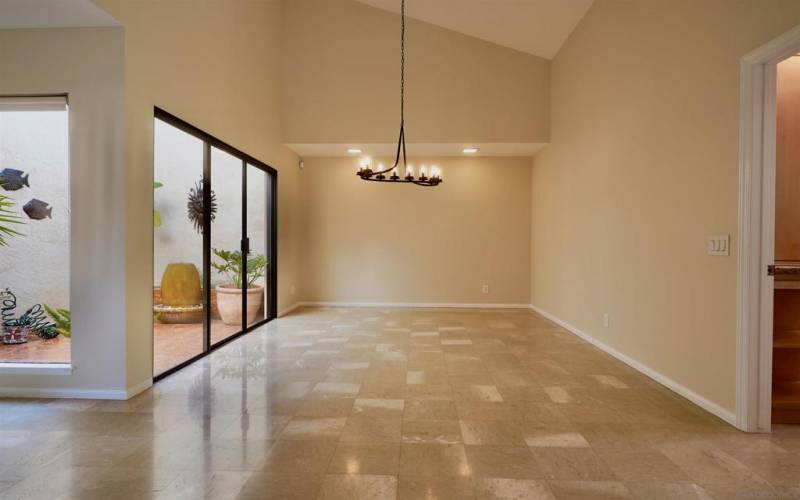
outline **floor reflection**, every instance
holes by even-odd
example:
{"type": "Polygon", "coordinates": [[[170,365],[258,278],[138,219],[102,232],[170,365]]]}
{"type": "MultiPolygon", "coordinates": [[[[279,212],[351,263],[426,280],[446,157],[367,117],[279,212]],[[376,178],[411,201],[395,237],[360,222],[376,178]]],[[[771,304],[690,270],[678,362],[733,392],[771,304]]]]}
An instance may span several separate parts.
{"type": "Polygon", "coordinates": [[[783,426],[768,435],[745,435],[565,331],[527,311],[304,309],[237,339],[129,401],[44,400],[0,400],[0,498],[160,498],[434,499],[503,498],[792,498],[800,489],[800,429],[783,426]]]}

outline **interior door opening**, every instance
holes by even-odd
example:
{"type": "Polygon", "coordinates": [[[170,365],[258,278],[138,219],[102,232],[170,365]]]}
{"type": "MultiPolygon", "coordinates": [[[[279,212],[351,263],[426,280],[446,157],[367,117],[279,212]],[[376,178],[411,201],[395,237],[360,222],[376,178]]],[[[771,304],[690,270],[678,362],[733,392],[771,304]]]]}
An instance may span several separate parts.
{"type": "Polygon", "coordinates": [[[785,424],[800,424],[800,53],[778,63],[776,82],[775,159],[775,263],[772,269],[774,276],[772,367],[772,423],[785,424]]]}
{"type": "Polygon", "coordinates": [[[266,164],[156,107],[154,129],[153,225],[154,229],[153,322],[153,371],[155,380],[172,373],[229,341],[276,317],[277,250],[276,212],[277,172],[266,164]]]}

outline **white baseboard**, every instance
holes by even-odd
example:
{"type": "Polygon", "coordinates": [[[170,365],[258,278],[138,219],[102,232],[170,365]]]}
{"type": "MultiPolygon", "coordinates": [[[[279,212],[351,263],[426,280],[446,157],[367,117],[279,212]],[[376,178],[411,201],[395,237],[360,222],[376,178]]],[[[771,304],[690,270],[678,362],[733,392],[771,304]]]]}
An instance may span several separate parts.
{"type": "Polygon", "coordinates": [[[646,365],[620,352],[570,324],[534,305],[529,305],[531,310],[558,325],[633,368],[695,404],[730,424],[736,426],[736,417],[735,413],[711,401],[646,365]]]}
{"type": "Polygon", "coordinates": [[[0,387],[0,398],[6,397],[23,398],[91,399],[114,400],[123,400],[128,399],[128,392],[125,390],[103,390],[83,389],[61,388],[24,388],[0,387]]]}
{"type": "Polygon", "coordinates": [[[289,306],[278,312],[278,317],[281,317],[286,315],[304,304],[303,302],[297,302],[292,305],[289,306]]]}
{"type": "Polygon", "coordinates": [[[452,308],[475,309],[529,309],[529,304],[488,303],[450,303],[428,302],[340,302],[318,301],[309,301],[305,302],[299,302],[297,306],[335,307],[380,308],[452,308]]]}
{"type": "Polygon", "coordinates": [[[0,387],[0,397],[27,398],[78,399],[117,400],[127,400],[152,386],[152,379],[148,379],[125,390],[107,390],[85,389],[61,388],[40,388],[0,387]]]}

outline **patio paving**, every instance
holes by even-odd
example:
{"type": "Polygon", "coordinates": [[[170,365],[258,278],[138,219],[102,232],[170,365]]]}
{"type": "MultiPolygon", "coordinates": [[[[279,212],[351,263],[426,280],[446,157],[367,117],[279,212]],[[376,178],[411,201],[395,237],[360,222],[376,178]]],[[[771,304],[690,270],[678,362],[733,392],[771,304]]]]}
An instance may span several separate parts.
{"type": "MultiPolygon", "coordinates": [[[[202,324],[168,324],[154,323],[154,345],[155,349],[154,366],[154,374],[158,374],[202,352],[203,343],[202,324]]],[[[44,340],[32,335],[26,344],[6,345],[0,343],[0,362],[55,363],[70,363],[70,338],[59,337],[51,340],[44,340]]],[[[226,325],[219,319],[212,319],[211,337],[212,345],[234,334],[240,329],[236,326],[226,325]]]]}

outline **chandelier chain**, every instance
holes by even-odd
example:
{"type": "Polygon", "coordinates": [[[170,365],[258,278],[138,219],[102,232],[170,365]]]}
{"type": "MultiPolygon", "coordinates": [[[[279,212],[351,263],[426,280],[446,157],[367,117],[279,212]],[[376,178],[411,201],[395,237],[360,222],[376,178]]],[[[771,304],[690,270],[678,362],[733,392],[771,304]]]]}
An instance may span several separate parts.
{"type": "Polygon", "coordinates": [[[404,123],[404,78],[405,56],[405,0],[401,0],[401,39],[400,43],[401,49],[401,75],[400,84],[401,110],[401,128],[404,123]]]}

